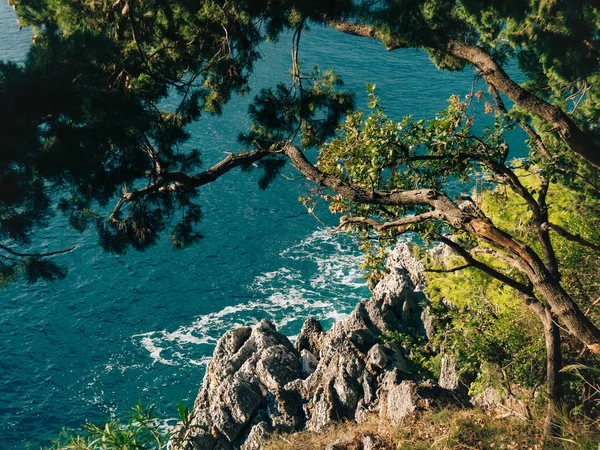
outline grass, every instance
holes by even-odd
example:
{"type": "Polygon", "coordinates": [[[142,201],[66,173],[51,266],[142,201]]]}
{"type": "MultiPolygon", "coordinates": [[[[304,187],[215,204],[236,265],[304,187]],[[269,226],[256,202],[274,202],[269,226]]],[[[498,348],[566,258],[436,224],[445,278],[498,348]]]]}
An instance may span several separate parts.
{"type": "Polygon", "coordinates": [[[307,431],[296,433],[274,435],[265,446],[265,450],[321,450],[336,442],[340,443],[339,449],[350,450],[362,450],[365,437],[370,436],[377,442],[375,449],[406,450],[561,450],[600,450],[600,430],[572,422],[565,418],[561,425],[563,429],[563,438],[554,439],[544,447],[541,437],[541,421],[528,422],[515,418],[495,418],[477,409],[446,409],[432,410],[406,419],[399,427],[393,428],[386,424],[380,423],[377,417],[373,415],[365,423],[359,424],[348,422],[335,424],[320,432],[307,431]]]}

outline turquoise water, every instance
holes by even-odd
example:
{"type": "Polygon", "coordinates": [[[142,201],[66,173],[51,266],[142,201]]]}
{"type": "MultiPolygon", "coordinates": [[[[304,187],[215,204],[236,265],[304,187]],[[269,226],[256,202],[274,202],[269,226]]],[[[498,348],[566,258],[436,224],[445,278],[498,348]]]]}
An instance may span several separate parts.
{"type": "MultiPolygon", "coordinates": [[[[58,217],[34,238],[46,250],[77,244],[75,252],[56,260],[70,268],[67,279],[53,284],[16,284],[0,292],[0,439],[2,448],[23,448],[26,441],[37,447],[58,433],[62,426],[77,426],[87,419],[98,419],[107,414],[126,410],[141,398],[144,403],[155,403],[166,418],[175,416],[177,401],[192,405],[217,338],[232,326],[252,323],[268,316],[290,337],[297,333],[305,317],[315,316],[329,323],[349,312],[356,302],[369,294],[358,268],[360,257],[347,238],[333,236],[296,200],[306,187],[291,168],[266,193],[256,189],[257,174],[231,173],[200,192],[205,215],[200,229],[206,238],[191,248],[180,252],[169,247],[167,238],[149,251],[118,256],[103,253],[97,246],[93,229],[81,234],[68,230],[64,219],[58,217]]],[[[374,82],[389,114],[396,119],[409,112],[424,117],[444,108],[449,94],[470,92],[473,71],[449,74],[437,71],[422,52],[405,50],[389,53],[374,41],[344,35],[316,26],[305,38],[300,52],[308,66],[335,67],[349,87],[357,92],[357,104],[365,104],[365,83],[374,82]]],[[[218,160],[227,151],[237,151],[236,136],[248,123],[245,113],[250,97],[233,100],[221,118],[204,118],[191,129],[193,145],[202,150],[206,165],[218,160]]],[[[31,42],[28,30],[19,31],[11,7],[0,1],[0,59],[22,61],[31,42]]],[[[266,86],[287,76],[291,39],[282,38],[278,45],[264,45],[264,58],[253,73],[255,87],[266,86]]],[[[336,219],[323,212],[319,218],[327,225],[336,224],[336,219]]]]}

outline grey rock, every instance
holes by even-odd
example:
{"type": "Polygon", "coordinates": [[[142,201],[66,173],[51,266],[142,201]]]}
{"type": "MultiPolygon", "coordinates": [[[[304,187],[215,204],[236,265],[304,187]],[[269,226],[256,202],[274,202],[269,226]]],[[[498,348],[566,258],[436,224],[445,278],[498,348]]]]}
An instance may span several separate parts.
{"type": "Polygon", "coordinates": [[[272,431],[272,427],[265,421],[261,421],[252,427],[250,432],[239,449],[244,450],[260,450],[263,448],[265,441],[269,435],[272,431]]]}
{"type": "MultiPolygon", "coordinates": [[[[421,305],[425,300],[423,292],[422,264],[413,256],[409,245],[397,247],[390,259],[389,272],[374,289],[372,298],[360,302],[348,317],[335,323],[329,332],[324,332],[320,323],[314,319],[307,319],[294,345],[267,320],[251,327],[240,327],[225,334],[218,342],[194,406],[192,426],[179,434],[182,439],[170,441],[169,450],[215,450],[219,449],[252,450],[260,448],[265,437],[273,431],[288,432],[307,429],[320,430],[335,421],[345,420],[364,421],[373,411],[393,423],[399,423],[402,417],[437,401],[436,396],[444,399],[446,390],[435,386],[425,386],[404,380],[407,376],[403,348],[395,343],[382,343],[382,335],[390,331],[399,331],[409,323],[423,329],[421,305]]],[[[371,448],[378,443],[364,440],[371,448]]],[[[364,446],[361,438],[356,447],[364,446]]]]}
{"type": "Polygon", "coordinates": [[[435,317],[431,310],[431,306],[426,306],[421,314],[421,321],[423,324],[424,331],[426,336],[428,340],[432,339],[435,333],[435,324],[434,326],[435,317]]]}
{"type": "Polygon", "coordinates": [[[532,416],[530,410],[524,402],[505,388],[487,387],[483,392],[471,399],[472,404],[482,409],[496,414],[500,416],[512,416],[526,420],[530,420],[532,416]]]}
{"type": "Polygon", "coordinates": [[[391,447],[383,442],[378,436],[372,435],[366,435],[363,439],[363,450],[388,450],[396,449],[396,447],[391,447]]]}
{"type": "Polygon", "coordinates": [[[256,364],[256,375],[260,382],[270,391],[275,390],[289,382],[295,380],[298,376],[300,369],[300,363],[297,354],[291,351],[283,345],[275,345],[264,350],[260,358],[256,364]]]}
{"type": "Polygon", "coordinates": [[[402,243],[399,243],[390,254],[385,265],[391,270],[402,270],[406,272],[415,288],[415,290],[421,291],[426,283],[424,274],[425,270],[425,267],[421,261],[414,256],[412,244],[406,242],[402,243]]]}
{"type": "Polygon", "coordinates": [[[397,426],[401,424],[403,418],[416,412],[424,410],[435,406],[442,407],[452,404],[464,405],[463,400],[454,392],[429,382],[423,383],[419,383],[409,380],[405,380],[396,385],[392,376],[387,379],[387,393],[384,393],[385,399],[385,408],[380,408],[380,419],[386,420],[393,426],[397,426]]]}
{"type": "Polygon", "coordinates": [[[389,357],[384,351],[383,345],[379,344],[375,344],[369,351],[367,355],[367,359],[372,366],[378,369],[384,369],[389,361],[389,357]]]}
{"type": "Polygon", "coordinates": [[[302,350],[307,350],[314,355],[318,357],[322,345],[323,331],[321,323],[317,320],[313,318],[308,318],[304,323],[300,332],[296,340],[295,346],[298,352],[302,352],[302,350]]]}
{"type": "MultiPolygon", "coordinates": [[[[286,430],[291,430],[302,421],[302,405],[297,394],[290,393],[287,397],[279,392],[286,384],[300,378],[300,368],[299,355],[287,337],[277,331],[274,325],[266,320],[252,327],[243,327],[227,332],[217,344],[213,358],[208,365],[203,385],[195,402],[191,426],[181,434],[179,441],[171,441],[170,450],[187,449],[189,445],[196,445],[190,449],[197,450],[238,449],[249,437],[259,422],[274,423],[286,430]],[[275,407],[270,409],[274,417],[269,417],[265,411],[269,395],[274,397],[275,407]],[[295,401],[299,401],[298,405],[291,405],[295,401]]],[[[252,436],[256,436],[263,427],[257,429],[252,436]]]]}
{"type": "Polygon", "coordinates": [[[273,393],[269,392],[266,397],[268,415],[274,428],[279,431],[290,432],[301,428],[304,422],[304,417],[302,405],[303,401],[301,397],[297,391],[282,389],[276,389],[273,393]]]}
{"type": "Polygon", "coordinates": [[[402,383],[394,387],[387,393],[386,416],[387,421],[393,426],[399,426],[403,418],[417,410],[417,403],[418,399],[417,394],[417,384],[411,381],[403,381],[402,383]]]}
{"type": "Polygon", "coordinates": [[[372,436],[368,435],[363,440],[363,450],[376,450],[376,442],[374,438],[372,436]]]}
{"type": "Polygon", "coordinates": [[[451,390],[455,390],[459,388],[459,381],[458,367],[456,359],[453,355],[449,354],[443,354],[441,362],[441,368],[440,375],[438,383],[440,387],[451,390]]]}
{"type": "Polygon", "coordinates": [[[301,354],[301,371],[304,378],[305,378],[312,374],[316,369],[318,365],[318,361],[316,357],[310,351],[306,349],[302,349],[301,354]]]}
{"type": "Polygon", "coordinates": [[[177,426],[173,433],[168,444],[168,450],[176,449],[189,450],[214,450],[217,442],[215,438],[211,434],[204,430],[198,430],[193,436],[186,436],[185,430],[181,426],[177,426]]]}

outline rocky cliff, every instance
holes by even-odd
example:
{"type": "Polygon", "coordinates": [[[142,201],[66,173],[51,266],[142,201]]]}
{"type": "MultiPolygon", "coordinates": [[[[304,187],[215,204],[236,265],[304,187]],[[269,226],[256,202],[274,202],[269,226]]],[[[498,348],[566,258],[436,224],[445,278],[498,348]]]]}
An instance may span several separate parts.
{"type": "Polygon", "coordinates": [[[179,424],[170,443],[170,450],[252,450],[260,448],[264,438],[274,431],[287,432],[306,429],[319,430],[334,421],[345,420],[361,421],[373,413],[395,426],[404,416],[433,403],[455,402],[457,397],[452,388],[458,387],[451,374],[444,374],[443,387],[433,383],[419,384],[410,380],[405,361],[405,350],[397,344],[383,343],[382,335],[390,331],[400,331],[408,322],[419,325],[425,334],[431,329],[422,306],[426,300],[421,290],[423,266],[412,255],[408,245],[397,247],[388,263],[390,272],[374,289],[372,298],[360,302],[348,317],[334,324],[330,331],[324,332],[319,322],[313,319],[306,320],[294,345],[267,320],[253,326],[236,328],[226,333],[218,342],[188,424],[179,424]]]}

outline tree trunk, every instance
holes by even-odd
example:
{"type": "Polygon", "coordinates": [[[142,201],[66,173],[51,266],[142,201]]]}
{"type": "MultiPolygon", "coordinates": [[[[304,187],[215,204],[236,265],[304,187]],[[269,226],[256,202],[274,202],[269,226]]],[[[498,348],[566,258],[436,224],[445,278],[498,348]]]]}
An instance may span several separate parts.
{"type": "Polygon", "coordinates": [[[546,346],[547,368],[546,390],[547,396],[547,410],[543,430],[544,441],[548,441],[550,438],[559,434],[560,430],[556,422],[557,415],[559,408],[561,393],[561,389],[560,370],[562,366],[562,361],[560,343],[560,331],[556,323],[556,319],[548,308],[545,309],[546,317],[543,322],[546,346]]]}
{"type": "Polygon", "coordinates": [[[560,430],[556,423],[556,420],[561,398],[561,388],[560,371],[562,367],[562,360],[560,344],[560,330],[556,323],[556,319],[551,310],[547,305],[543,304],[535,297],[525,296],[524,299],[530,308],[536,315],[542,324],[545,338],[546,358],[546,383],[547,405],[546,415],[543,427],[543,441],[547,443],[549,439],[559,434],[560,430]]]}
{"type": "Polygon", "coordinates": [[[600,148],[589,135],[582,131],[572,119],[561,109],[557,106],[549,103],[523,88],[512,80],[503,69],[489,54],[478,48],[467,45],[457,41],[450,41],[445,45],[440,43],[437,48],[451,55],[464,60],[479,68],[484,79],[506,95],[516,104],[543,118],[548,124],[552,126],[563,141],[577,154],[596,167],[600,167],[600,148]]]}
{"type": "Polygon", "coordinates": [[[491,244],[502,251],[507,253],[521,272],[526,275],[535,289],[537,297],[547,302],[553,313],[568,330],[574,336],[582,342],[593,354],[600,355],[600,331],[581,310],[572,298],[562,287],[558,278],[552,276],[538,255],[529,246],[496,227],[490,220],[477,218],[466,223],[463,229],[491,244]]]}

